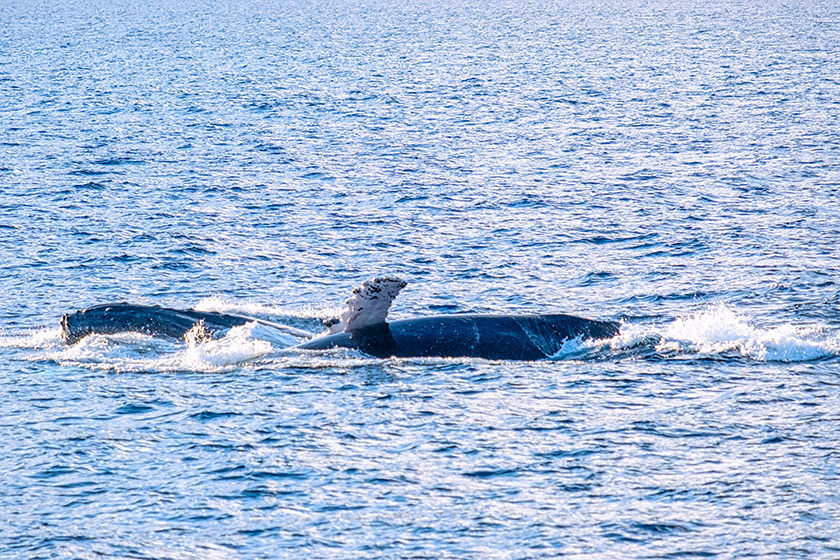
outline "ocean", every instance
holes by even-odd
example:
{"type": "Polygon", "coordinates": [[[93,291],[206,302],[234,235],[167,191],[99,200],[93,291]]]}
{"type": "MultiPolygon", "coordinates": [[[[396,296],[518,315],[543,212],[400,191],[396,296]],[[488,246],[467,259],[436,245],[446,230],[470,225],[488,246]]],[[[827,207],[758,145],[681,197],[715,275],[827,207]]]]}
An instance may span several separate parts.
{"type": "Polygon", "coordinates": [[[840,558],[840,28],[840,4],[833,1],[584,1],[194,1],[11,0],[0,4],[0,166],[0,559],[237,559],[840,558]],[[62,342],[58,321],[64,313],[116,301],[246,314],[318,333],[363,280],[388,274],[409,282],[391,309],[393,319],[452,313],[565,313],[621,323],[621,334],[607,341],[572,341],[550,360],[522,362],[458,358],[375,359],[355,350],[298,352],[249,324],[215,340],[188,343],[131,333],[90,336],[71,346],[62,342]]]}

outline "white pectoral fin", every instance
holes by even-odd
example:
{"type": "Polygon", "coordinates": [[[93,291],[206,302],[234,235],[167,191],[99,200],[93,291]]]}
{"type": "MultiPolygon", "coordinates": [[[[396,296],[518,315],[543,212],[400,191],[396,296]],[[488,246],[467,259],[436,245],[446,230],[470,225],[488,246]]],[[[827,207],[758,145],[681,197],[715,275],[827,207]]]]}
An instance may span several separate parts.
{"type": "Polygon", "coordinates": [[[397,277],[378,277],[366,281],[358,288],[354,289],[352,295],[346,302],[347,306],[340,316],[340,321],[330,325],[329,332],[333,333],[358,329],[370,325],[385,322],[391,303],[407,283],[397,277]]]}

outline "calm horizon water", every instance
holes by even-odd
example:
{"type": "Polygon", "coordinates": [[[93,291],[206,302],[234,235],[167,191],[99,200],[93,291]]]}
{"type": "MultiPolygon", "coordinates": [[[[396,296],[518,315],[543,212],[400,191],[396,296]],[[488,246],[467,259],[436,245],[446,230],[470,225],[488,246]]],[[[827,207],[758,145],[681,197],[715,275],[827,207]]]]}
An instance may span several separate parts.
{"type": "Polygon", "coordinates": [[[840,4],[832,1],[700,2],[377,1],[123,2],[14,0],[0,4],[0,436],[0,559],[551,558],[837,558],[840,554],[840,4]],[[249,314],[317,333],[361,281],[387,273],[409,281],[391,312],[393,318],[449,313],[567,313],[622,323],[619,337],[600,343],[574,342],[551,360],[518,363],[467,359],[375,359],[352,351],[298,352],[250,325],[217,340],[191,344],[136,335],[90,336],[70,347],[60,340],[60,315],[100,303],[119,301],[249,314]]]}

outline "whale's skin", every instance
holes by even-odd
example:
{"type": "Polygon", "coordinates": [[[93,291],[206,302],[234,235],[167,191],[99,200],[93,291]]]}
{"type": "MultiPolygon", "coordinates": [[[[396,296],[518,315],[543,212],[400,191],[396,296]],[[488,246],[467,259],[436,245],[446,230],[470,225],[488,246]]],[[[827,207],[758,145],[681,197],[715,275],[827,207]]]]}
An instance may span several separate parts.
{"type": "Polygon", "coordinates": [[[166,336],[174,338],[181,338],[199,323],[203,323],[203,333],[208,336],[219,336],[233,327],[243,325],[256,319],[237,315],[176,309],[157,306],[148,306],[123,303],[114,303],[94,306],[61,317],[62,338],[69,344],[74,344],[89,334],[114,334],[126,332],[137,332],[155,336],[166,336]]]}
{"type": "MultiPolygon", "coordinates": [[[[585,339],[607,339],[619,333],[617,324],[560,314],[518,315],[451,314],[376,323],[361,328],[313,338],[293,347],[302,350],[324,350],[334,348],[352,348],[378,358],[469,357],[497,360],[538,360],[548,358],[557,353],[567,341],[579,337],[585,339]]],[[[63,316],[61,320],[62,336],[67,343],[73,344],[90,334],[113,334],[125,332],[140,332],[148,335],[182,338],[200,322],[203,336],[216,337],[224,335],[230,328],[254,321],[280,328],[284,327],[245,316],[121,303],[96,306],[63,316]]]]}
{"type": "Polygon", "coordinates": [[[619,334],[619,326],[610,322],[592,320],[564,314],[519,315],[451,314],[384,322],[358,329],[315,338],[296,346],[305,350],[320,350],[332,348],[354,348],[377,358],[469,357],[493,360],[522,360],[529,361],[545,359],[557,354],[566,342],[579,337],[583,339],[607,339],[619,334]]]}

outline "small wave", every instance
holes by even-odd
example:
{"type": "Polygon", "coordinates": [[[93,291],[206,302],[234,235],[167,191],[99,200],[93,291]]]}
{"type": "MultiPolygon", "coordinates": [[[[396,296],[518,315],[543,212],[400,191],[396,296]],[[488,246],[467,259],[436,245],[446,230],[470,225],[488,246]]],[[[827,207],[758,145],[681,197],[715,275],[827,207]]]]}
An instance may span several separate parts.
{"type": "Polygon", "coordinates": [[[44,349],[53,347],[64,344],[61,334],[62,332],[60,327],[44,328],[25,335],[0,336],[0,348],[44,349]]]}
{"type": "Polygon", "coordinates": [[[198,311],[239,314],[254,317],[271,318],[275,320],[287,319],[291,322],[302,322],[306,324],[316,323],[320,328],[322,320],[339,316],[344,307],[305,307],[301,309],[291,309],[279,306],[261,304],[257,303],[230,302],[219,296],[215,295],[203,299],[193,308],[198,311]]]}
{"type": "Polygon", "coordinates": [[[257,325],[253,323],[231,328],[226,336],[220,339],[201,342],[189,340],[186,350],[177,354],[173,359],[177,370],[183,365],[193,371],[222,371],[234,368],[242,363],[262,356],[271,352],[272,346],[270,342],[252,337],[253,330],[257,325]]]}
{"type": "Polygon", "coordinates": [[[216,373],[229,371],[240,368],[243,364],[264,356],[274,350],[271,342],[252,337],[255,322],[230,329],[224,338],[201,341],[192,338],[187,341],[186,347],[180,342],[164,340],[139,333],[124,333],[109,335],[89,335],[74,345],[38,357],[37,359],[47,359],[65,366],[76,366],[92,369],[128,373],[148,372],[157,373],[181,371],[216,373]]]}
{"type": "Polygon", "coordinates": [[[641,347],[654,347],[656,354],[663,356],[687,355],[726,356],[736,355],[755,361],[800,362],[817,360],[840,356],[840,337],[837,333],[827,334],[822,327],[797,326],[786,324],[771,328],[755,327],[749,318],[738,313],[725,305],[718,305],[689,316],[678,318],[664,327],[645,325],[623,324],[619,335],[610,342],[612,349],[618,351],[641,347]]]}
{"type": "Polygon", "coordinates": [[[86,367],[93,369],[109,369],[120,370],[119,363],[136,362],[152,363],[154,357],[171,349],[173,344],[144,334],[129,332],[109,335],[93,334],[85,337],[73,345],[67,345],[62,343],[61,347],[45,354],[32,356],[33,360],[43,359],[50,360],[63,365],[72,365],[86,367]]]}
{"type": "Polygon", "coordinates": [[[549,357],[552,360],[559,360],[582,359],[592,355],[595,351],[604,346],[604,341],[598,341],[577,337],[564,342],[560,349],[549,357]]]}

